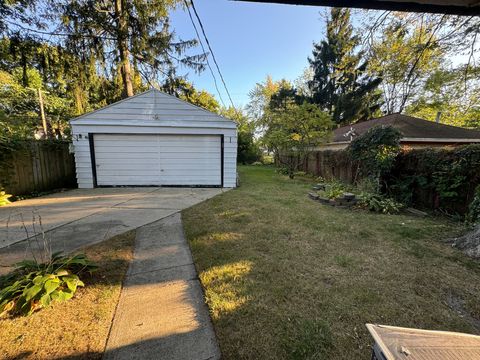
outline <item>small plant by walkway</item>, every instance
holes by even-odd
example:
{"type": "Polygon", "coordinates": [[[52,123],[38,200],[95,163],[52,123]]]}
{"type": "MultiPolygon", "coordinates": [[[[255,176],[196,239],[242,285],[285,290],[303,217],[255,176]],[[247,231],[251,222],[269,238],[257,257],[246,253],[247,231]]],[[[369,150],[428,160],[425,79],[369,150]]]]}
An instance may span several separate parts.
{"type": "Polygon", "coordinates": [[[437,218],[421,218],[404,215],[388,215],[323,206],[305,197],[313,183],[301,179],[293,180],[276,173],[274,168],[258,166],[240,167],[241,187],[183,211],[183,221],[213,320],[223,357],[227,359],[370,359],[372,340],[365,327],[366,322],[409,327],[467,332],[480,335],[480,265],[443,241],[460,233],[464,225],[437,218]]]}
{"type": "Polygon", "coordinates": [[[98,269],[90,275],[84,273],[81,278],[86,286],[77,288],[74,298],[66,302],[52,301],[50,306],[33,313],[28,317],[12,317],[0,319],[0,347],[3,359],[51,359],[70,358],[101,359],[103,354],[110,327],[119,296],[123,279],[133,252],[133,242],[136,234],[131,231],[85,249],[85,253],[92,261],[98,265],[98,269]]]}
{"type": "Polygon", "coordinates": [[[96,265],[87,258],[85,254],[81,254],[66,256],[59,253],[55,253],[45,262],[38,262],[35,260],[25,260],[18,264],[15,270],[0,279],[0,318],[8,316],[25,315],[30,315],[34,312],[48,307],[54,302],[60,302],[70,300],[75,294],[79,287],[86,286],[79,276],[87,273],[91,273],[96,269],[96,265]]]}

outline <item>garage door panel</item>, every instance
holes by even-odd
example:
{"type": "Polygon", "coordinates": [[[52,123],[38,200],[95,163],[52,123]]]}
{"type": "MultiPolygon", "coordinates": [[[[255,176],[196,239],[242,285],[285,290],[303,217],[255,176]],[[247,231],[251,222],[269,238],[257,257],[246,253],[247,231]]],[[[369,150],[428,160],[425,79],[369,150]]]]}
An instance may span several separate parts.
{"type": "Polygon", "coordinates": [[[96,154],[100,154],[105,153],[109,154],[122,153],[149,153],[158,154],[158,149],[151,149],[140,147],[129,147],[131,146],[125,147],[125,144],[123,147],[119,147],[121,146],[115,148],[111,147],[99,147],[95,146],[95,150],[96,154]]]}
{"type": "Polygon", "coordinates": [[[191,154],[196,153],[203,153],[218,154],[219,150],[219,145],[216,147],[196,147],[192,146],[186,147],[161,147],[159,148],[161,153],[187,153],[191,154]]]}
{"type": "Polygon", "coordinates": [[[116,177],[114,176],[123,177],[141,177],[139,178],[147,177],[158,178],[158,175],[159,176],[158,172],[154,171],[140,170],[133,170],[135,174],[133,176],[132,174],[132,170],[115,170],[103,169],[102,172],[102,177],[116,177]]]}
{"type": "Polygon", "coordinates": [[[94,136],[95,154],[98,185],[186,185],[221,185],[221,138],[217,135],[208,136],[202,135],[129,135],[103,134],[94,136]]]}
{"type": "MultiPolygon", "coordinates": [[[[130,171],[131,169],[140,170],[146,169],[153,170],[153,169],[147,167],[151,165],[150,159],[135,159],[135,161],[130,162],[129,167],[128,169],[122,169],[121,166],[125,163],[125,159],[116,159],[113,161],[109,161],[108,163],[104,163],[100,166],[97,168],[101,168],[100,167],[104,170],[115,170],[119,171],[124,170],[130,171]]],[[[158,172],[158,169],[154,171],[158,172]]]]}
{"type": "Polygon", "coordinates": [[[155,135],[131,134],[95,134],[95,144],[105,142],[109,142],[111,143],[120,141],[134,144],[136,142],[158,142],[158,137],[155,135]]]}
{"type": "Polygon", "coordinates": [[[124,163],[127,159],[127,161],[139,159],[140,160],[144,159],[146,161],[151,161],[148,159],[154,159],[158,160],[159,155],[157,151],[157,153],[122,153],[121,157],[115,157],[111,155],[117,153],[111,153],[113,152],[105,153],[99,153],[95,152],[95,158],[98,160],[108,160],[108,162],[112,162],[113,163],[117,162],[120,163],[124,163]]]}

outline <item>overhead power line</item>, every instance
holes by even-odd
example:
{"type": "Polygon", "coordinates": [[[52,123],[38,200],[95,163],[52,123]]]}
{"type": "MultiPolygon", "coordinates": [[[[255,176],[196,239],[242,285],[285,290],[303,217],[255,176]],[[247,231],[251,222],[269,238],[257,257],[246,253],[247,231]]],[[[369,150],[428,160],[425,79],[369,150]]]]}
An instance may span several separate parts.
{"type": "MultiPolygon", "coordinates": [[[[185,5],[187,9],[189,16],[197,36],[198,40],[203,52],[206,53],[202,40],[194,20],[190,10],[189,4],[188,4],[187,0],[184,0],[185,5]]],[[[221,103],[225,108],[225,104],[221,95],[221,93],[218,87],[217,79],[216,78],[213,70],[208,59],[208,53],[207,55],[206,62],[214,81],[214,85],[219,96],[221,103]]]]}
{"type": "Polygon", "coordinates": [[[234,109],[236,107],[235,106],[232,99],[221,71],[211,46],[205,31],[203,24],[195,7],[194,0],[190,0],[191,5],[199,24],[208,47],[215,65],[220,77],[231,104],[234,109]]]}
{"type": "Polygon", "coordinates": [[[107,40],[115,40],[115,38],[101,35],[90,34],[86,34],[70,33],[72,34],[53,31],[44,31],[30,28],[6,19],[1,20],[3,21],[22,30],[24,30],[28,32],[31,32],[43,35],[55,36],[64,37],[70,37],[74,36],[84,38],[93,38],[107,40]]]}

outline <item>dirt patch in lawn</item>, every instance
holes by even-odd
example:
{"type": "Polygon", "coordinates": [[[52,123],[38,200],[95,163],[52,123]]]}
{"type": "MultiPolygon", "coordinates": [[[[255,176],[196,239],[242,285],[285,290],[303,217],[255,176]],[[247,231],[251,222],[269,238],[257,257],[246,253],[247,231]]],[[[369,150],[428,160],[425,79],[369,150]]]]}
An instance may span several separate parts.
{"type": "Polygon", "coordinates": [[[464,225],[439,218],[421,218],[404,215],[383,215],[360,210],[339,209],[312,201],[307,197],[311,184],[303,179],[293,181],[277,174],[273,168],[257,167],[239,167],[242,186],[183,211],[183,220],[224,359],[370,359],[372,340],[365,327],[365,323],[454,331],[480,334],[480,262],[469,258],[443,240],[459,235],[464,225]]]}
{"type": "Polygon", "coordinates": [[[87,359],[101,359],[102,357],[116,306],[120,295],[121,285],[133,253],[133,245],[135,237],[135,232],[131,231],[112,238],[101,243],[87,248],[85,252],[90,258],[99,265],[99,269],[92,275],[85,275],[81,278],[85,283],[85,287],[79,289],[72,300],[64,303],[55,303],[49,308],[40,310],[29,317],[22,317],[0,320],[0,346],[2,359],[58,359],[62,358],[87,359]]]}

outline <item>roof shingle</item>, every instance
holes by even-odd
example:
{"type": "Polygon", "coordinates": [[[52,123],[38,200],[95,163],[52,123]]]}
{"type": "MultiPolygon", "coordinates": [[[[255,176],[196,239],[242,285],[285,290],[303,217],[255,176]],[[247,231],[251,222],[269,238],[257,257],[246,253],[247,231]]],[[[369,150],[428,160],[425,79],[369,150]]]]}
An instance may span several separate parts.
{"type": "Polygon", "coordinates": [[[404,138],[415,139],[434,139],[438,140],[457,139],[476,139],[480,140],[480,131],[447,125],[426,120],[401,114],[391,114],[382,117],[338,128],[334,130],[334,138],[333,142],[341,142],[350,141],[350,137],[345,135],[353,128],[356,136],[361,135],[371,128],[377,126],[391,126],[397,129],[403,134],[404,138]]]}

